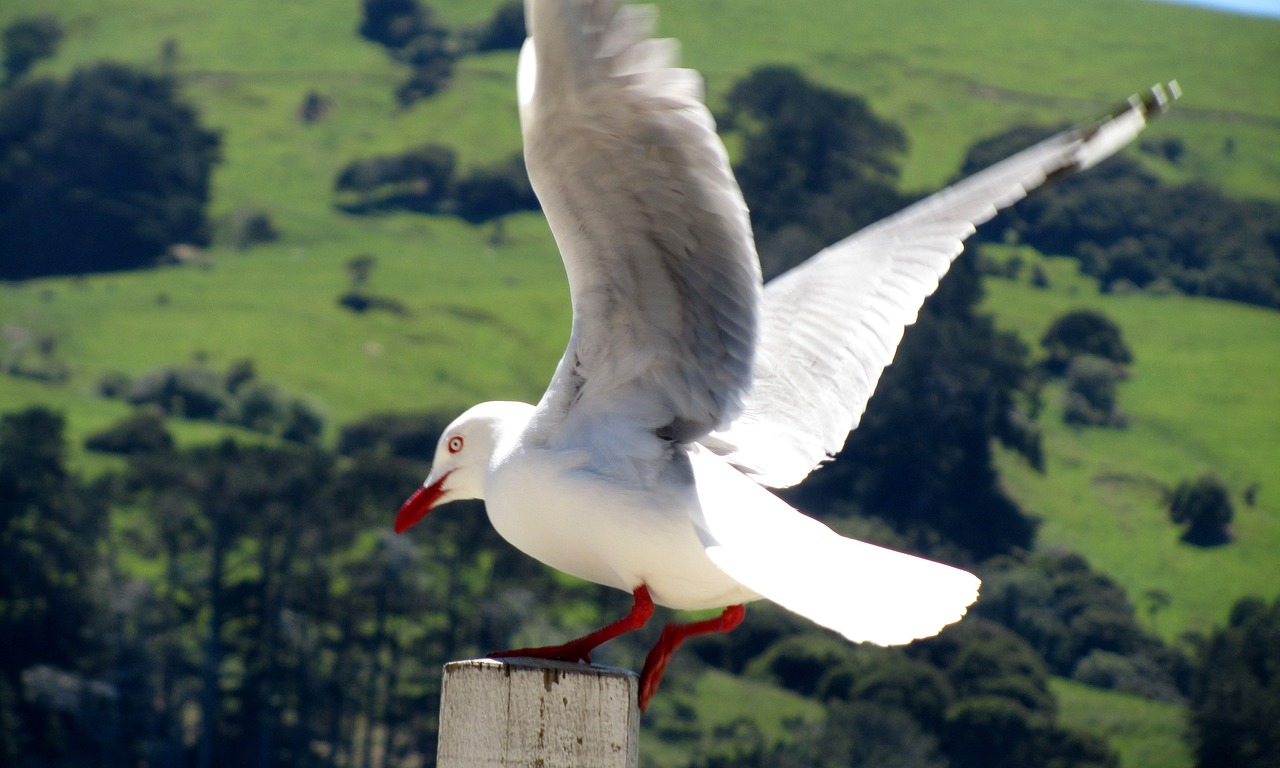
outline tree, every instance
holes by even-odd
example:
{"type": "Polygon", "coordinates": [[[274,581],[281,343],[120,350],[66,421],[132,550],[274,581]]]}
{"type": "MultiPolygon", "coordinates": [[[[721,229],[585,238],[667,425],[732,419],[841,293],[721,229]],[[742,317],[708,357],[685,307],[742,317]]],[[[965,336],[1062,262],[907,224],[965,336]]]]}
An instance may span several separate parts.
{"type": "Polygon", "coordinates": [[[121,454],[168,450],[173,447],[173,439],[166,427],[163,415],[157,408],[141,408],[104,430],[86,438],[85,445],[89,450],[121,454]]]}
{"type": "Polygon", "coordinates": [[[5,650],[0,656],[0,761],[6,765],[87,764],[102,747],[89,716],[84,660],[100,649],[92,630],[98,615],[92,587],[107,519],[100,497],[73,478],[66,469],[62,416],[46,409],[35,408],[0,417],[0,646],[5,650]]]}
{"type": "MultiPolygon", "coordinates": [[[[1104,290],[1168,289],[1273,307],[1280,306],[1280,236],[1275,223],[1280,217],[1280,206],[1271,201],[1231,199],[1204,184],[1169,185],[1129,156],[1120,156],[1087,173],[1070,178],[1032,196],[1024,203],[1002,213],[982,236],[1000,239],[1011,233],[1043,253],[1069,255],[1079,260],[1083,272],[1098,279],[1104,290]]],[[[1023,125],[973,145],[964,168],[973,171],[1055,132],[1051,129],[1023,125]]],[[[1166,158],[1176,163],[1179,152],[1174,148],[1166,158]]]]}
{"type": "Polygon", "coordinates": [[[766,276],[778,274],[826,245],[902,207],[908,200],[895,189],[907,140],[902,128],[875,115],[863,99],[812,83],[795,70],[777,65],[758,68],[734,85],[726,98],[726,110],[717,117],[724,129],[738,132],[744,141],[740,161],[733,169],[748,203],[766,276]]]}
{"type": "Polygon", "coordinates": [[[29,18],[18,19],[3,30],[3,64],[8,82],[15,81],[27,73],[37,61],[53,56],[63,35],[63,30],[57,19],[51,16],[41,16],[29,18]]]}
{"type": "Polygon", "coordinates": [[[1075,554],[1036,553],[997,558],[984,564],[982,598],[971,610],[974,614],[999,623],[1021,636],[1048,665],[1054,674],[1162,700],[1178,701],[1185,676],[1185,659],[1143,631],[1124,591],[1108,578],[1092,570],[1085,558],[1075,554]]]}
{"type": "Polygon", "coordinates": [[[1130,365],[1133,361],[1133,355],[1123,336],[1119,326],[1102,312],[1088,309],[1078,309],[1066,313],[1055,319],[1041,338],[1040,343],[1047,356],[1044,366],[1054,373],[1060,375],[1064,373],[1073,358],[1085,354],[1104,359],[1120,365],[1130,365]]]}
{"type": "Polygon", "coordinates": [[[427,144],[396,155],[377,156],[351,162],[340,171],[334,182],[334,190],[347,201],[339,204],[343,209],[355,213],[403,209],[427,213],[436,212],[450,198],[457,158],[453,150],[442,145],[427,144]]]}
{"type": "Polygon", "coordinates": [[[476,224],[495,219],[522,210],[539,210],[539,203],[530,183],[522,156],[517,153],[505,161],[489,166],[478,168],[457,182],[455,196],[455,208],[458,215],[468,222],[476,224]]]}
{"type": "Polygon", "coordinates": [[[1066,371],[1066,383],[1064,391],[1064,422],[1076,426],[1108,426],[1122,428],[1127,426],[1127,417],[1117,409],[1117,384],[1126,377],[1125,369],[1110,360],[1087,354],[1072,357],[1066,371]]]}
{"type": "Polygon", "coordinates": [[[479,52],[497,50],[519,50],[527,36],[523,3],[519,0],[511,0],[498,8],[486,23],[474,33],[474,49],[479,52]]]}
{"type": "Polygon", "coordinates": [[[65,82],[26,81],[0,95],[0,278],[8,279],[129,269],[153,264],[173,243],[207,243],[209,230],[206,212],[211,170],[218,156],[219,136],[201,127],[194,111],[178,100],[175,81],[116,64],[101,64],[74,72],[65,82]]]}
{"type": "Polygon", "coordinates": [[[1225,544],[1231,540],[1230,524],[1234,515],[1229,490],[1216,475],[1208,474],[1195,479],[1181,481],[1170,497],[1168,503],[1170,519],[1176,524],[1186,526],[1181,540],[1202,547],[1225,544]]]}
{"type": "Polygon", "coordinates": [[[363,14],[359,30],[361,36],[392,49],[404,48],[422,30],[424,19],[429,12],[424,10],[416,0],[363,0],[362,7],[363,14]]]}
{"type": "Polygon", "coordinates": [[[1267,768],[1280,764],[1280,599],[1267,604],[1259,598],[1244,598],[1233,607],[1228,626],[1213,633],[1204,645],[1197,661],[1191,699],[1191,737],[1198,768],[1267,768]]]}
{"type": "Polygon", "coordinates": [[[436,20],[432,10],[414,0],[363,0],[363,17],[358,31],[362,36],[385,46],[395,59],[411,66],[413,70],[410,79],[397,88],[397,98],[401,105],[407,107],[418,99],[433,95],[445,86],[451,76],[455,55],[448,45],[448,30],[436,20]]]}

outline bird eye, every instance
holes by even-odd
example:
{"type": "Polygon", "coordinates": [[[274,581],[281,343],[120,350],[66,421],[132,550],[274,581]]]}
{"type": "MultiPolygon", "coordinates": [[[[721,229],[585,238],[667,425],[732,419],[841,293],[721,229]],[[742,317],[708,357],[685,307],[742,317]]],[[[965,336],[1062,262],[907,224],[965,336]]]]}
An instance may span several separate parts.
{"type": "Polygon", "coordinates": [[[460,436],[452,436],[447,443],[447,447],[450,452],[455,454],[461,451],[464,445],[464,439],[460,436]]]}

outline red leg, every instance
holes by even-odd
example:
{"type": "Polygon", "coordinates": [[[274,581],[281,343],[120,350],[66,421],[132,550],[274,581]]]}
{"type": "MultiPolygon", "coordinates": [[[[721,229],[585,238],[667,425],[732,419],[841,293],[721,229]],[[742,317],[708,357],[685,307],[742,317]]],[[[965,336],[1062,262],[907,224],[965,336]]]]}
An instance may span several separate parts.
{"type": "Polygon", "coordinates": [[[634,603],[627,616],[585,636],[561,645],[519,649],[492,653],[487,655],[492,658],[517,657],[529,657],[574,662],[581,661],[590,663],[590,653],[597,647],[607,641],[627,632],[639,629],[647,622],[654,612],[654,605],[646,586],[642,584],[633,591],[634,603]]]}
{"type": "Polygon", "coordinates": [[[714,619],[684,624],[672,624],[665,626],[658,641],[648,653],[642,670],[640,682],[640,709],[645,710],[656,691],[665,670],[673,654],[685,639],[698,635],[719,632],[727,632],[737,627],[745,617],[745,610],[743,604],[727,607],[720,616],[714,619]]]}

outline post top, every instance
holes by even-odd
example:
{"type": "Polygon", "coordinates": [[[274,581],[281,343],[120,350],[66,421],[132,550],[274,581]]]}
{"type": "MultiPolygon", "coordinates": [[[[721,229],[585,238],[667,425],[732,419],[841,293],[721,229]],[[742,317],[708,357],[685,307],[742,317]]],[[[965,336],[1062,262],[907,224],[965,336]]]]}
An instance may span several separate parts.
{"type": "Polygon", "coordinates": [[[603,677],[638,678],[638,674],[631,670],[604,665],[590,664],[524,657],[513,657],[497,659],[488,657],[450,661],[443,666],[446,674],[467,669],[484,670],[508,669],[531,670],[550,670],[559,675],[579,675],[603,677]]]}

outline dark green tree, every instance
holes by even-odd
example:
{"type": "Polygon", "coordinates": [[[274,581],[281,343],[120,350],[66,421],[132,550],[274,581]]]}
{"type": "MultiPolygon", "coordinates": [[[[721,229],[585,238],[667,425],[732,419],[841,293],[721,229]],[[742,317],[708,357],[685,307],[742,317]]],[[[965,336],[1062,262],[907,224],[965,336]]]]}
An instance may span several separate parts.
{"type": "Polygon", "coordinates": [[[717,117],[723,128],[740,134],[744,143],[740,160],[734,170],[749,207],[766,276],[776,275],[838,239],[902,207],[908,201],[895,187],[908,140],[900,127],[875,115],[861,98],[815,84],[793,69],[781,66],[760,67],[735,84],[726,97],[726,109],[717,117]]]}
{"type": "Polygon", "coordinates": [[[429,12],[421,6],[417,0],[362,0],[362,18],[358,33],[363,37],[392,49],[399,49],[408,45],[421,31],[424,25],[424,18],[429,12]]]}
{"type": "Polygon", "coordinates": [[[101,650],[91,632],[99,613],[92,586],[108,519],[99,494],[93,493],[66,471],[62,416],[46,409],[35,408],[0,417],[0,646],[5,650],[0,656],[0,763],[16,766],[84,764],[103,752],[102,733],[92,715],[87,659],[101,650]]]}
{"type": "Polygon", "coordinates": [[[17,19],[3,30],[3,63],[7,82],[12,82],[25,75],[37,61],[54,55],[63,36],[63,28],[54,16],[41,16],[29,18],[17,19]]]}
{"type": "Polygon", "coordinates": [[[486,23],[474,33],[474,50],[479,51],[506,50],[519,50],[527,36],[523,3],[519,0],[511,0],[498,8],[486,23]]]}
{"type": "Polygon", "coordinates": [[[517,154],[500,163],[476,169],[457,181],[455,193],[455,209],[459,216],[471,223],[480,223],[522,210],[539,210],[539,204],[529,181],[522,156],[517,154]]]}
{"type": "Polygon", "coordinates": [[[1045,366],[1053,373],[1062,375],[1073,358],[1080,355],[1092,355],[1120,365],[1130,365],[1133,361],[1133,355],[1117,324],[1099,310],[1077,309],[1066,313],[1055,319],[1040,339],[1040,344],[1046,354],[1045,366]]]}
{"type": "Polygon", "coordinates": [[[1238,602],[1232,610],[1228,626],[1213,633],[1201,651],[1197,664],[1191,698],[1191,738],[1198,768],[1269,768],[1280,764],[1280,599],[1269,605],[1259,598],[1247,598],[1238,602]]]}
{"type": "MultiPolygon", "coordinates": [[[[995,224],[986,227],[983,236],[1001,239],[1013,235],[1044,253],[1072,256],[1080,261],[1082,271],[1098,279],[1105,290],[1169,289],[1273,307],[1280,305],[1280,207],[1271,201],[1233,199],[1203,184],[1169,185],[1130,156],[1119,156],[1090,171],[1043,190],[1015,208],[1002,213],[995,224]]],[[[968,173],[1054,132],[1049,129],[1021,126],[974,145],[964,166],[968,173]]]]}
{"type": "Polygon", "coordinates": [[[1228,543],[1231,539],[1230,524],[1235,516],[1229,490],[1221,480],[1214,475],[1208,474],[1195,479],[1181,481],[1169,498],[1168,506],[1170,518],[1174,523],[1185,527],[1182,541],[1199,546],[1214,546],[1228,543]]]}
{"type": "Polygon", "coordinates": [[[915,653],[920,653],[945,671],[955,693],[955,703],[947,712],[941,739],[942,748],[954,768],[1117,768],[1118,756],[1099,738],[1066,729],[1056,721],[1057,703],[1049,687],[1049,669],[1029,645],[1007,630],[977,618],[971,618],[936,637],[918,644],[915,653]]]}
{"type": "Polygon", "coordinates": [[[976,615],[995,621],[1019,634],[1043,658],[1055,675],[1071,677],[1082,661],[1097,651],[1131,660],[1129,665],[1159,662],[1159,671],[1151,673],[1147,690],[1153,698],[1177,699],[1177,679],[1181,674],[1178,656],[1168,656],[1158,641],[1142,630],[1127,595],[1110,579],[1094,571],[1083,557],[1075,554],[1039,553],[998,558],[984,565],[982,598],[972,609],[976,615]]]}
{"type": "Polygon", "coordinates": [[[1063,397],[1064,422],[1076,426],[1107,426],[1123,428],[1128,425],[1127,417],[1118,410],[1118,383],[1126,377],[1125,368],[1110,360],[1088,354],[1074,356],[1067,367],[1063,397]]]}
{"type": "Polygon", "coordinates": [[[201,127],[194,111],[179,100],[174,80],[115,64],[101,64],[75,72],[64,82],[26,81],[0,95],[0,278],[13,279],[137,268],[154,263],[172,243],[207,243],[209,228],[206,216],[211,169],[218,156],[219,136],[201,127]]]}
{"type": "Polygon", "coordinates": [[[450,47],[448,30],[437,21],[431,8],[421,4],[416,0],[364,0],[362,20],[358,30],[362,36],[385,46],[394,58],[412,68],[411,77],[397,88],[397,99],[405,108],[418,99],[430,97],[443,88],[451,76],[456,53],[450,47]]]}
{"type": "Polygon", "coordinates": [[[94,434],[85,440],[85,445],[89,450],[121,454],[170,450],[173,446],[173,439],[167,429],[163,414],[157,408],[141,408],[102,431],[94,434]]]}
{"type": "Polygon", "coordinates": [[[340,206],[351,212],[362,213],[398,209],[404,209],[428,213],[436,212],[451,197],[456,163],[456,153],[443,145],[427,144],[396,155],[377,156],[351,162],[340,171],[334,182],[334,191],[340,195],[340,206]]]}

